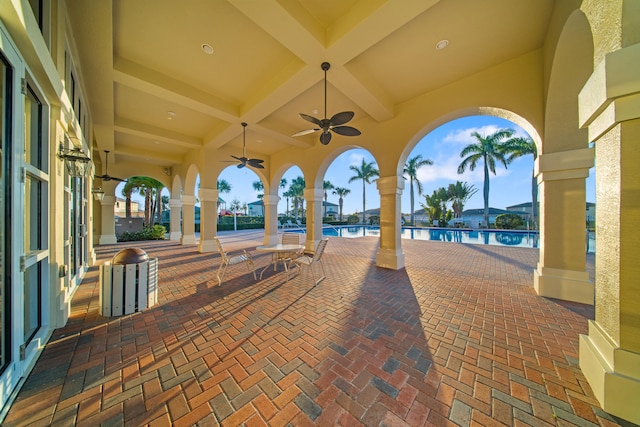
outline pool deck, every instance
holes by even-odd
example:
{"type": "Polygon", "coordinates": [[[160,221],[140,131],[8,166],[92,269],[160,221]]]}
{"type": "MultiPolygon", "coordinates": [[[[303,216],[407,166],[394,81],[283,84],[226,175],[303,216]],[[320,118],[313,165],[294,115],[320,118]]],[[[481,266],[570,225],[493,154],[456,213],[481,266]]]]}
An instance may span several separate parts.
{"type": "MultiPolygon", "coordinates": [[[[626,425],[602,411],[578,365],[578,335],[587,333],[587,320],[594,317],[594,307],[537,297],[532,287],[534,268],[538,260],[538,249],[402,240],[406,268],[396,271],[375,267],[378,238],[366,237],[353,239],[330,237],[324,257],[327,278],[315,287],[304,273],[286,282],[284,272],[268,269],[263,280],[254,281],[241,264],[231,267],[221,287],[214,276],[220,260],[219,254],[197,252],[197,248],[167,241],[101,246],[97,249],[100,264],[124,247],[140,247],[159,260],[159,303],[143,312],[108,319],[99,315],[97,265],[91,268],[73,299],[68,325],[56,330],[5,419],[3,426],[81,425],[86,426],[238,426],[333,426],[479,426],[554,425],[603,426],[626,425]]],[[[251,249],[258,269],[268,265],[271,256],[253,250],[262,243],[262,233],[219,233],[226,250],[251,249]]],[[[593,257],[588,255],[589,271],[593,274],[593,257]]]]}

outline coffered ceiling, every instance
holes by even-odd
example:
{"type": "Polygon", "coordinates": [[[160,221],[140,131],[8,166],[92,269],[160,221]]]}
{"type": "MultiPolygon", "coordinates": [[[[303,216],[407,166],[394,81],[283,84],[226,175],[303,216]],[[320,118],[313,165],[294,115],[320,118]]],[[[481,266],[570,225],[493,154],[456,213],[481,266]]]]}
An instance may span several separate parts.
{"type": "Polygon", "coordinates": [[[113,162],[124,160],[170,166],[181,163],[189,151],[205,148],[242,147],[242,122],[247,122],[247,147],[252,153],[267,156],[292,147],[308,147],[319,143],[318,133],[294,138],[290,135],[313,126],[298,116],[298,112],[324,118],[324,75],[320,63],[329,62],[327,116],[347,110],[356,112],[350,126],[372,130],[376,124],[393,118],[398,104],[543,46],[554,0],[180,0],[103,0],[99,1],[68,0],[68,13],[80,63],[80,69],[94,125],[94,150],[114,152],[113,162]],[[443,50],[435,47],[443,39],[449,42],[443,50]]]}

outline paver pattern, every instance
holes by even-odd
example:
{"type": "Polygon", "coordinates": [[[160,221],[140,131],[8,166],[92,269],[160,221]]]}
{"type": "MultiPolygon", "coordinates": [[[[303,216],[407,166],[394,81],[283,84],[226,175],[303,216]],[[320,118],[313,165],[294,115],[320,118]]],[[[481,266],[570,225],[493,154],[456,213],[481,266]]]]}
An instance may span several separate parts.
{"type": "MultiPolygon", "coordinates": [[[[533,270],[538,260],[538,250],[533,249],[403,240],[406,268],[396,271],[375,267],[378,238],[366,237],[354,239],[330,238],[324,257],[327,278],[316,287],[304,272],[286,283],[284,271],[266,270],[264,279],[256,282],[243,265],[230,268],[221,287],[214,276],[220,260],[217,253],[198,253],[196,247],[166,241],[102,246],[96,248],[100,264],[128,245],[140,247],[159,260],[159,304],[133,315],[106,318],[99,315],[98,266],[92,266],[74,297],[68,325],[56,330],[2,425],[7,426],[83,425],[126,426],[287,426],[407,426],[548,425],[609,426],[626,424],[601,410],[578,366],[578,336],[587,332],[587,320],[593,318],[594,307],[537,297],[533,289],[533,270]]],[[[252,249],[262,243],[262,233],[220,233],[225,249],[252,249]]],[[[257,269],[267,265],[271,256],[253,251],[257,269]]]]}

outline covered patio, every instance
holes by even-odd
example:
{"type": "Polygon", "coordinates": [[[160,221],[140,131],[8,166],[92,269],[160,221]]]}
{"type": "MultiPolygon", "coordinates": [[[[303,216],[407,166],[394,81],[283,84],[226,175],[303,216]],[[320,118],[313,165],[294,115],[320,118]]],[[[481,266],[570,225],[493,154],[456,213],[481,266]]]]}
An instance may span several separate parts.
{"type": "MultiPolygon", "coordinates": [[[[606,426],[620,423],[601,409],[578,365],[578,335],[588,333],[587,321],[594,318],[594,306],[538,297],[532,285],[533,270],[540,254],[534,249],[405,240],[406,268],[398,270],[379,268],[374,263],[379,240],[373,236],[354,239],[331,237],[325,255],[327,278],[315,288],[304,274],[286,283],[284,272],[268,270],[263,280],[255,282],[242,266],[228,271],[224,284],[218,288],[215,273],[221,257],[170,241],[96,246],[98,261],[87,274],[73,299],[68,323],[55,331],[4,421],[4,426],[71,425],[173,425],[178,426],[203,425],[393,425],[397,426],[450,425],[555,425],[606,426]],[[110,318],[99,316],[98,266],[129,245],[139,247],[160,260],[159,303],[153,307],[133,315],[110,318]]],[[[252,249],[257,269],[267,265],[270,258],[253,250],[263,242],[263,232],[218,233],[226,249],[252,249]]],[[[593,276],[593,258],[587,258],[588,269],[593,276]]]]}

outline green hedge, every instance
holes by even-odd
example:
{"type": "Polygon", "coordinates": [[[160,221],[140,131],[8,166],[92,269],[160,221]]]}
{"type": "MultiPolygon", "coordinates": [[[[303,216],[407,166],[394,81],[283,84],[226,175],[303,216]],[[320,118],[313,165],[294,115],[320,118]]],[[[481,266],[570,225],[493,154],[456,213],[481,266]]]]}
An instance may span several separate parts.
{"type": "Polygon", "coordinates": [[[117,236],[117,241],[120,242],[136,241],[153,240],[164,240],[166,237],[166,230],[164,226],[159,225],[155,225],[152,227],[145,227],[142,231],[132,232],[124,232],[118,235],[117,236]]]}

